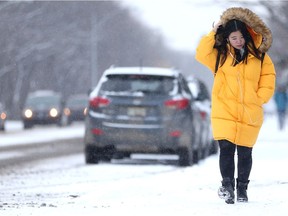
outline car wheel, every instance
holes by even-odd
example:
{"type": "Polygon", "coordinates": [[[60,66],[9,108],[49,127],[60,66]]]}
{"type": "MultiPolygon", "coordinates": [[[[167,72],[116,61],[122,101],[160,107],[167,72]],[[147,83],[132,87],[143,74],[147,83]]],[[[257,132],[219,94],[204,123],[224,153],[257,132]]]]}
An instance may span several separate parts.
{"type": "Polygon", "coordinates": [[[192,150],[190,148],[186,147],[180,147],[178,150],[179,161],[177,162],[179,162],[179,166],[191,166],[193,163],[193,157],[192,150]]]}
{"type": "Polygon", "coordinates": [[[201,157],[201,152],[198,148],[198,150],[194,150],[193,153],[193,163],[196,164],[198,163],[201,157]]]}
{"type": "Polygon", "coordinates": [[[86,164],[96,164],[98,163],[100,158],[99,157],[100,153],[99,155],[99,151],[97,151],[97,148],[92,146],[86,146],[85,149],[85,158],[86,164]]]}
{"type": "Polygon", "coordinates": [[[86,146],[85,151],[85,155],[86,163],[89,164],[96,164],[100,161],[110,162],[113,156],[114,152],[114,148],[112,147],[101,148],[93,146],[86,146]]]}
{"type": "Polygon", "coordinates": [[[218,152],[218,142],[216,140],[212,140],[211,143],[211,145],[209,151],[210,155],[217,154],[218,152]]]}
{"type": "Polygon", "coordinates": [[[102,149],[101,157],[101,161],[102,160],[106,162],[110,162],[112,158],[115,153],[114,147],[107,147],[104,149],[102,149]]]}

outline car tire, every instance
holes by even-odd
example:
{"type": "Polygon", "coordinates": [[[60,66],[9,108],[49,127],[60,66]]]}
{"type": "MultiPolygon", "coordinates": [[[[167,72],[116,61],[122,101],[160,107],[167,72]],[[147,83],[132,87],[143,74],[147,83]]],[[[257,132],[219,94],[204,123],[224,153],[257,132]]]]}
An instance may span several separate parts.
{"type": "Polygon", "coordinates": [[[186,147],[180,147],[178,150],[179,162],[178,160],[179,166],[185,167],[186,166],[191,166],[193,163],[193,157],[192,150],[190,148],[186,147]]]}
{"type": "Polygon", "coordinates": [[[112,146],[108,146],[101,150],[101,160],[105,161],[106,162],[110,162],[115,154],[118,153],[114,150],[116,149],[112,146]]]}
{"type": "Polygon", "coordinates": [[[198,164],[198,163],[201,158],[201,150],[197,149],[199,150],[194,150],[193,153],[193,164],[198,164]]]}
{"type": "Polygon", "coordinates": [[[86,164],[96,164],[98,163],[100,158],[99,157],[100,153],[99,155],[99,151],[97,151],[97,148],[92,146],[86,146],[85,149],[85,160],[86,164]]]}
{"type": "Polygon", "coordinates": [[[112,147],[101,148],[93,146],[86,146],[85,151],[85,155],[86,163],[89,164],[96,164],[100,161],[110,162],[114,154],[114,148],[112,147]]]}
{"type": "Polygon", "coordinates": [[[216,140],[212,140],[211,143],[211,145],[209,151],[210,155],[217,154],[218,152],[218,148],[219,150],[218,146],[218,142],[216,140]]]}

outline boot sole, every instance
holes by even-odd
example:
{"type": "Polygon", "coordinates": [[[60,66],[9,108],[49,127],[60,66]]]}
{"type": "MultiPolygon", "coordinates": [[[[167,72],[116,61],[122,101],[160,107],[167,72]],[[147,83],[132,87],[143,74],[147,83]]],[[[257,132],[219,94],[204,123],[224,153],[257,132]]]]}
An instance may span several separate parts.
{"type": "Polygon", "coordinates": [[[246,203],[248,202],[248,199],[244,198],[237,198],[237,202],[246,203]]]}

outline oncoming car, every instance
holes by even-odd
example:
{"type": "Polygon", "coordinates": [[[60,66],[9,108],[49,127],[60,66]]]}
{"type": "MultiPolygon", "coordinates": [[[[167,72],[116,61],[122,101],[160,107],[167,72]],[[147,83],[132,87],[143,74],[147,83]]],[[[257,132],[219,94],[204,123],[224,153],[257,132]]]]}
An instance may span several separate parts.
{"type": "Polygon", "coordinates": [[[84,121],[87,111],[88,101],[89,99],[87,94],[74,94],[76,95],[71,95],[67,100],[65,105],[64,112],[65,117],[67,120],[67,124],[71,124],[74,121],[84,121]]]}
{"type": "Polygon", "coordinates": [[[179,71],[170,68],[134,67],[116,67],[108,69],[104,72],[97,86],[90,94],[88,110],[85,123],[85,134],[84,138],[85,146],[85,155],[86,163],[97,163],[100,161],[110,161],[115,154],[127,157],[134,153],[167,154],[175,154],[179,156],[179,166],[188,166],[198,162],[200,132],[200,128],[198,123],[201,119],[199,112],[195,111],[194,101],[185,79],[179,71]]]}
{"type": "Polygon", "coordinates": [[[60,126],[61,126],[62,122],[62,115],[63,103],[62,99],[61,94],[51,91],[41,90],[29,94],[25,103],[22,115],[22,119],[24,126],[25,129],[30,128],[37,124],[42,124],[40,125],[49,124],[56,124],[60,126]]]}

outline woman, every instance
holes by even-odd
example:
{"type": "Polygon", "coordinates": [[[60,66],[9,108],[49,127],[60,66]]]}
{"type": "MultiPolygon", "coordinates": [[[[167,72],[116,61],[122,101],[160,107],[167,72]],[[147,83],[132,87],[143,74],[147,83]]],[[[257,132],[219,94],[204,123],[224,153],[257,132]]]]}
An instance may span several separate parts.
{"type": "Polygon", "coordinates": [[[234,191],[235,185],[235,180],[234,176],[235,168],[234,156],[236,149],[238,154],[237,173],[237,201],[242,202],[248,202],[247,191],[252,164],[252,149],[256,141],[260,129],[263,122],[263,110],[262,105],[270,100],[274,93],[276,76],[273,63],[268,54],[266,53],[272,44],[272,37],[271,32],[268,28],[257,15],[248,9],[239,8],[230,8],[223,12],[218,23],[214,27],[212,31],[201,39],[196,51],[196,59],[211,70],[215,75],[212,92],[212,101],[211,120],[214,140],[218,140],[220,151],[219,163],[222,180],[222,186],[218,191],[219,198],[224,198],[226,203],[233,204],[235,199],[234,191]]]}

